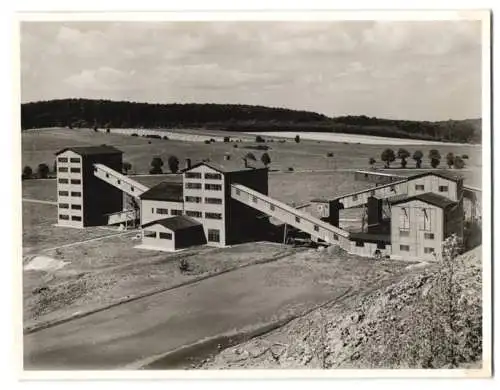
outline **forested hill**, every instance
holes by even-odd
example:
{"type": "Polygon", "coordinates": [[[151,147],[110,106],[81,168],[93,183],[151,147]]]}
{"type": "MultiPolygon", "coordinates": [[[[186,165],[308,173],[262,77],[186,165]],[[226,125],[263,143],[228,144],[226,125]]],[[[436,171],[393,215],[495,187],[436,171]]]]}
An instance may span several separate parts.
{"type": "Polygon", "coordinates": [[[332,118],[313,112],[258,106],[222,104],[155,104],[101,100],[75,99],[64,99],[21,104],[21,117],[22,129],[54,127],[143,128],[201,128],[237,131],[292,131],[296,132],[309,131],[345,133],[404,138],[436,140],[454,142],[481,142],[481,119],[457,121],[428,122],[393,120],[362,116],[347,116],[332,118]]]}

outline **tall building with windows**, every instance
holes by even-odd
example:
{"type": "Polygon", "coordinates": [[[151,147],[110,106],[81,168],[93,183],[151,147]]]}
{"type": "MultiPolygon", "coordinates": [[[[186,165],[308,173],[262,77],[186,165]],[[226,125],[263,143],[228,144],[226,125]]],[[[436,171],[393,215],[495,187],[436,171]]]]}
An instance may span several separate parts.
{"type": "Polygon", "coordinates": [[[76,147],[62,149],[56,153],[57,181],[57,194],[58,212],[57,217],[58,225],[81,228],[89,226],[107,225],[107,214],[122,211],[123,207],[123,195],[121,190],[96,177],[94,173],[94,164],[103,164],[118,172],[122,171],[122,152],[111,146],[104,145],[100,146],[76,147]]]}

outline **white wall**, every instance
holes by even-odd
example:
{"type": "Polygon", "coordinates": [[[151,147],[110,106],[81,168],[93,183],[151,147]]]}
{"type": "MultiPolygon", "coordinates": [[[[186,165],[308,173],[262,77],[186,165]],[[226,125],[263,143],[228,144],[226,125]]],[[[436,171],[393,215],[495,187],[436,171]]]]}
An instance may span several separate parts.
{"type": "Polygon", "coordinates": [[[83,184],[82,171],[83,167],[82,162],[82,157],[73,151],[68,150],[60,154],[56,157],[57,165],[57,182],[58,224],[64,226],[79,227],[83,227],[84,213],[83,200],[83,184]],[[59,216],[62,214],[69,215],[69,220],[60,219],[59,216]],[[80,168],[80,173],[73,173],[69,170],[72,168],[80,168]],[[71,192],[80,192],[82,196],[78,197],[71,196],[71,192]],[[70,162],[71,157],[80,159],[80,163],[70,162]],[[68,196],[63,196],[59,195],[59,191],[68,191],[68,196]],[[78,210],[72,209],[70,205],[78,205],[82,208],[78,210]],[[68,180],[68,184],[63,184],[59,182],[59,179],[64,179],[68,180]],[[71,220],[75,216],[81,216],[81,221],[71,220]],[[59,162],[59,158],[67,158],[69,162],[59,162]],[[80,184],[71,184],[71,180],[80,180],[80,184]],[[60,204],[68,204],[70,208],[61,208],[60,204]],[[67,168],[67,172],[61,172],[60,168],[67,168]]]}
{"type": "Polygon", "coordinates": [[[155,224],[146,228],[142,230],[142,244],[145,245],[156,248],[159,250],[170,251],[175,251],[175,233],[172,231],[159,224],[155,224]],[[172,239],[167,239],[159,238],[161,232],[163,232],[172,234],[172,239]],[[155,238],[145,237],[145,232],[155,232],[156,236],[155,238]]]}
{"type": "Polygon", "coordinates": [[[179,210],[183,213],[184,203],[180,202],[165,201],[155,200],[150,200],[143,199],[141,202],[141,225],[153,221],[171,217],[176,216],[171,213],[171,209],[179,210]],[[158,214],[157,211],[158,208],[168,209],[168,214],[158,214]]]}

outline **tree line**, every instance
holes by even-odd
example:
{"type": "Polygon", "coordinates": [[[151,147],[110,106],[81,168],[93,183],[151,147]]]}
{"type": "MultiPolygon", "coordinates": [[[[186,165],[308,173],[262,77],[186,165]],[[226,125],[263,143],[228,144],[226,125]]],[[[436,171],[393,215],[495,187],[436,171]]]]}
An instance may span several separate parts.
{"type": "MultiPolygon", "coordinates": [[[[424,156],[421,150],[416,150],[412,155],[406,148],[400,148],[396,153],[393,149],[387,148],[381,154],[380,159],[384,164],[384,168],[390,168],[390,164],[394,162],[396,159],[400,159],[401,168],[406,168],[408,162],[407,160],[411,157],[415,162],[415,168],[421,168],[424,156]]],[[[465,161],[469,158],[467,154],[459,155],[449,152],[445,157],[448,168],[462,169],[466,166],[465,161]]],[[[436,168],[440,165],[442,157],[440,153],[437,149],[431,149],[428,154],[429,161],[432,168],[436,168]]],[[[377,161],[374,157],[370,157],[368,163],[373,168],[377,161]]]]}
{"type": "Polygon", "coordinates": [[[344,116],[331,118],[319,113],[271,107],[231,104],[156,104],[119,101],[83,99],[62,99],[56,100],[25,103],[21,105],[21,121],[22,129],[57,127],[83,128],[204,128],[216,130],[239,131],[285,131],[302,132],[306,131],[343,133],[404,138],[476,143],[481,141],[481,119],[457,121],[453,120],[436,122],[420,121],[394,120],[363,116],[344,116]]]}

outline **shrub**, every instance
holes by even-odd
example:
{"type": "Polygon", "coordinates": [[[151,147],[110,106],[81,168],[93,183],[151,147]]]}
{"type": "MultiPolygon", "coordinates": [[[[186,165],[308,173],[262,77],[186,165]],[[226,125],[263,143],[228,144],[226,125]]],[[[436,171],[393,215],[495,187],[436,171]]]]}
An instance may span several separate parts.
{"type": "Polygon", "coordinates": [[[429,151],[429,158],[431,161],[431,165],[433,168],[437,168],[439,166],[441,158],[441,156],[438,150],[434,149],[433,149],[429,151]]]}
{"type": "Polygon", "coordinates": [[[480,222],[476,221],[468,221],[464,223],[464,250],[467,251],[472,249],[482,244],[482,227],[480,222]]]}
{"type": "Polygon", "coordinates": [[[422,151],[418,150],[416,151],[415,151],[412,157],[416,162],[416,168],[421,168],[422,161],[423,157],[423,155],[422,151]]]}
{"type": "Polygon", "coordinates": [[[174,174],[178,172],[179,166],[179,159],[175,156],[173,155],[169,157],[167,162],[170,170],[174,174]]]}
{"type": "Polygon", "coordinates": [[[454,165],[455,157],[453,153],[451,152],[449,152],[446,156],[446,162],[449,168],[450,168],[454,165]]]}
{"type": "Polygon", "coordinates": [[[230,137],[229,136],[225,136],[223,139],[223,142],[226,143],[230,142],[230,137]]]}
{"type": "Polygon", "coordinates": [[[469,159],[469,156],[467,154],[463,154],[462,157],[462,159],[469,159]]]}
{"type": "Polygon", "coordinates": [[[151,162],[151,167],[150,174],[159,174],[163,173],[162,171],[162,167],[164,164],[161,158],[159,157],[154,157],[151,162]]]}
{"type": "Polygon", "coordinates": [[[217,141],[213,138],[211,138],[210,141],[211,143],[215,143],[217,141]]]}
{"type": "Polygon", "coordinates": [[[300,141],[300,136],[298,135],[296,135],[294,139],[296,143],[299,143],[300,141]]]}
{"type": "Polygon", "coordinates": [[[369,159],[369,165],[373,167],[373,166],[376,162],[375,158],[371,157],[369,159]]]}
{"type": "Polygon", "coordinates": [[[206,144],[210,144],[212,142],[209,140],[204,140],[205,145],[206,144]]]}
{"type": "Polygon", "coordinates": [[[460,156],[456,156],[454,159],[453,164],[456,169],[463,169],[465,166],[465,162],[463,160],[460,156]]]}
{"type": "Polygon", "coordinates": [[[31,167],[29,166],[25,166],[23,169],[22,175],[22,179],[31,179],[33,175],[33,171],[31,167]]]}
{"type": "Polygon", "coordinates": [[[42,179],[44,179],[48,177],[49,169],[48,165],[44,163],[38,165],[37,174],[38,177],[42,179]]]}
{"type": "Polygon", "coordinates": [[[288,171],[290,172],[294,171],[294,168],[292,167],[288,167],[288,171]]]}
{"type": "Polygon", "coordinates": [[[258,135],[257,135],[255,139],[255,142],[260,143],[266,142],[265,141],[265,140],[262,136],[258,135]]]}
{"type": "Polygon", "coordinates": [[[400,148],[397,153],[397,158],[401,160],[401,167],[404,168],[406,167],[407,163],[406,159],[409,157],[410,157],[410,155],[409,151],[403,148],[400,148]]]}
{"type": "MultiPolygon", "coordinates": [[[[106,129],[106,133],[110,133],[110,129],[108,129],[110,128],[106,129]]],[[[97,131],[97,128],[93,129],[96,131],[97,131]]]]}
{"type": "Polygon", "coordinates": [[[327,155],[327,157],[334,157],[334,153],[332,152],[328,152],[327,155]]]}
{"type": "Polygon", "coordinates": [[[190,269],[190,265],[187,259],[183,258],[184,259],[180,259],[179,264],[179,269],[181,273],[188,272],[190,269]]]}
{"type": "Polygon", "coordinates": [[[245,159],[249,160],[256,161],[256,158],[254,154],[250,152],[249,152],[245,155],[245,159]]]}
{"type": "Polygon", "coordinates": [[[136,137],[138,137],[138,134],[136,133],[132,133],[131,136],[136,137]]]}
{"type": "Polygon", "coordinates": [[[271,163],[271,159],[268,153],[266,152],[267,153],[263,153],[261,157],[261,161],[266,167],[271,163]]]}
{"type": "Polygon", "coordinates": [[[169,140],[169,137],[165,135],[165,136],[162,137],[163,140],[169,140]]]}
{"type": "Polygon", "coordinates": [[[238,148],[238,145],[237,144],[233,144],[233,148],[238,148]]]}
{"type": "Polygon", "coordinates": [[[388,148],[384,150],[381,155],[381,159],[384,163],[385,161],[385,167],[388,168],[390,167],[390,163],[396,160],[396,156],[393,150],[389,148],[388,148]]]}

